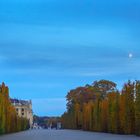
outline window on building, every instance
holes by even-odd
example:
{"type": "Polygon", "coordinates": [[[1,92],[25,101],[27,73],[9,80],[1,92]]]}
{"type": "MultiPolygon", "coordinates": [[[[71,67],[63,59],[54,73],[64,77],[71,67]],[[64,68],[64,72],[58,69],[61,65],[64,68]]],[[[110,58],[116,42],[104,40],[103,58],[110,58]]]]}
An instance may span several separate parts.
{"type": "Polygon", "coordinates": [[[18,113],[18,108],[16,110],[18,113]]]}
{"type": "Polygon", "coordinates": [[[22,116],[24,116],[24,113],[22,113],[22,116]]]}
{"type": "Polygon", "coordinates": [[[22,112],[24,112],[24,108],[22,108],[22,112]]]}

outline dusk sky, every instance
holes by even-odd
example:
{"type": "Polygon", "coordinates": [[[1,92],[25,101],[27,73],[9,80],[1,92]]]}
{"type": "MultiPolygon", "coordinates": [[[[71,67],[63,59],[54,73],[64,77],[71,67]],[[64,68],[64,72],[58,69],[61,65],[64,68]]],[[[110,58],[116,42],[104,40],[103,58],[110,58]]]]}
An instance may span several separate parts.
{"type": "Polygon", "coordinates": [[[34,113],[43,116],[49,116],[60,115],[65,111],[66,105],[65,97],[68,91],[78,86],[82,86],[93,83],[93,81],[103,79],[112,80],[117,83],[119,89],[122,87],[123,83],[130,79],[140,79],[140,0],[0,0],[0,82],[4,81],[9,87],[10,91],[10,95],[12,98],[25,99],[32,99],[34,113]]]}

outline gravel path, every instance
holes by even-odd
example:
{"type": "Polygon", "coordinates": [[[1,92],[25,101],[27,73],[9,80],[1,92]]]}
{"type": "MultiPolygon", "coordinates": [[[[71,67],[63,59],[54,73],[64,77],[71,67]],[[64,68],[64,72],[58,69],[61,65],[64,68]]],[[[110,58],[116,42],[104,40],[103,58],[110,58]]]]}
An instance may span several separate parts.
{"type": "Polygon", "coordinates": [[[31,131],[27,131],[19,133],[12,134],[1,136],[0,135],[0,140],[140,140],[140,137],[138,137],[131,135],[126,135],[128,136],[122,135],[107,134],[101,133],[86,132],[82,131],[68,130],[29,130],[31,131]]]}

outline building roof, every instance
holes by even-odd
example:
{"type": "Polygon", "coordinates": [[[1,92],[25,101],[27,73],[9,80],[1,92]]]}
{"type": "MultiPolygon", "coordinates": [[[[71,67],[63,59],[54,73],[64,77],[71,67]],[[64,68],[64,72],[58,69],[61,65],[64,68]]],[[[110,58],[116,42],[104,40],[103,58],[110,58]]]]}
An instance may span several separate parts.
{"type": "Polygon", "coordinates": [[[20,100],[16,99],[10,99],[12,104],[15,104],[13,103],[17,104],[26,105],[30,105],[31,103],[31,101],[20,100]]]}

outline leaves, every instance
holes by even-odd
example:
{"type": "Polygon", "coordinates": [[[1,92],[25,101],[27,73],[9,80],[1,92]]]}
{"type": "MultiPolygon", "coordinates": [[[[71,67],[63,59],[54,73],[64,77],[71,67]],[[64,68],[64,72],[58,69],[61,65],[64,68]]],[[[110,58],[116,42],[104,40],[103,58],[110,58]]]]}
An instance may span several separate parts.
{"type": "Polygon", "coordinates": [[[10,101],[9,94],[9,90],[7,86],[6,87],[4,83],[2,83],[2,85],[0,87],[0,134],[15,132],[27,129],[28,127],[28,120],[24,118],[19,118],[16,113],[15,109],[12,105],[10,101]]]}
{"type": "Polygon", "coordinates": [[[70,91],[67,96],[67,108],[68,110],[62,116],[62,124],[64,128],[79,129],[88,130],[92,131],[107,132],[121,134],[134,134],[140,135],[140,82],[138,81],[134,82],[128,81],[128,83],[124,84],[124,86],[121,93],[118,91],[115,83],[110,81],[104,80],[99,80],[101,81],[96,81],[91,85],[87,85],[84,87],[79,87],[75,89],[70,91]]]}

